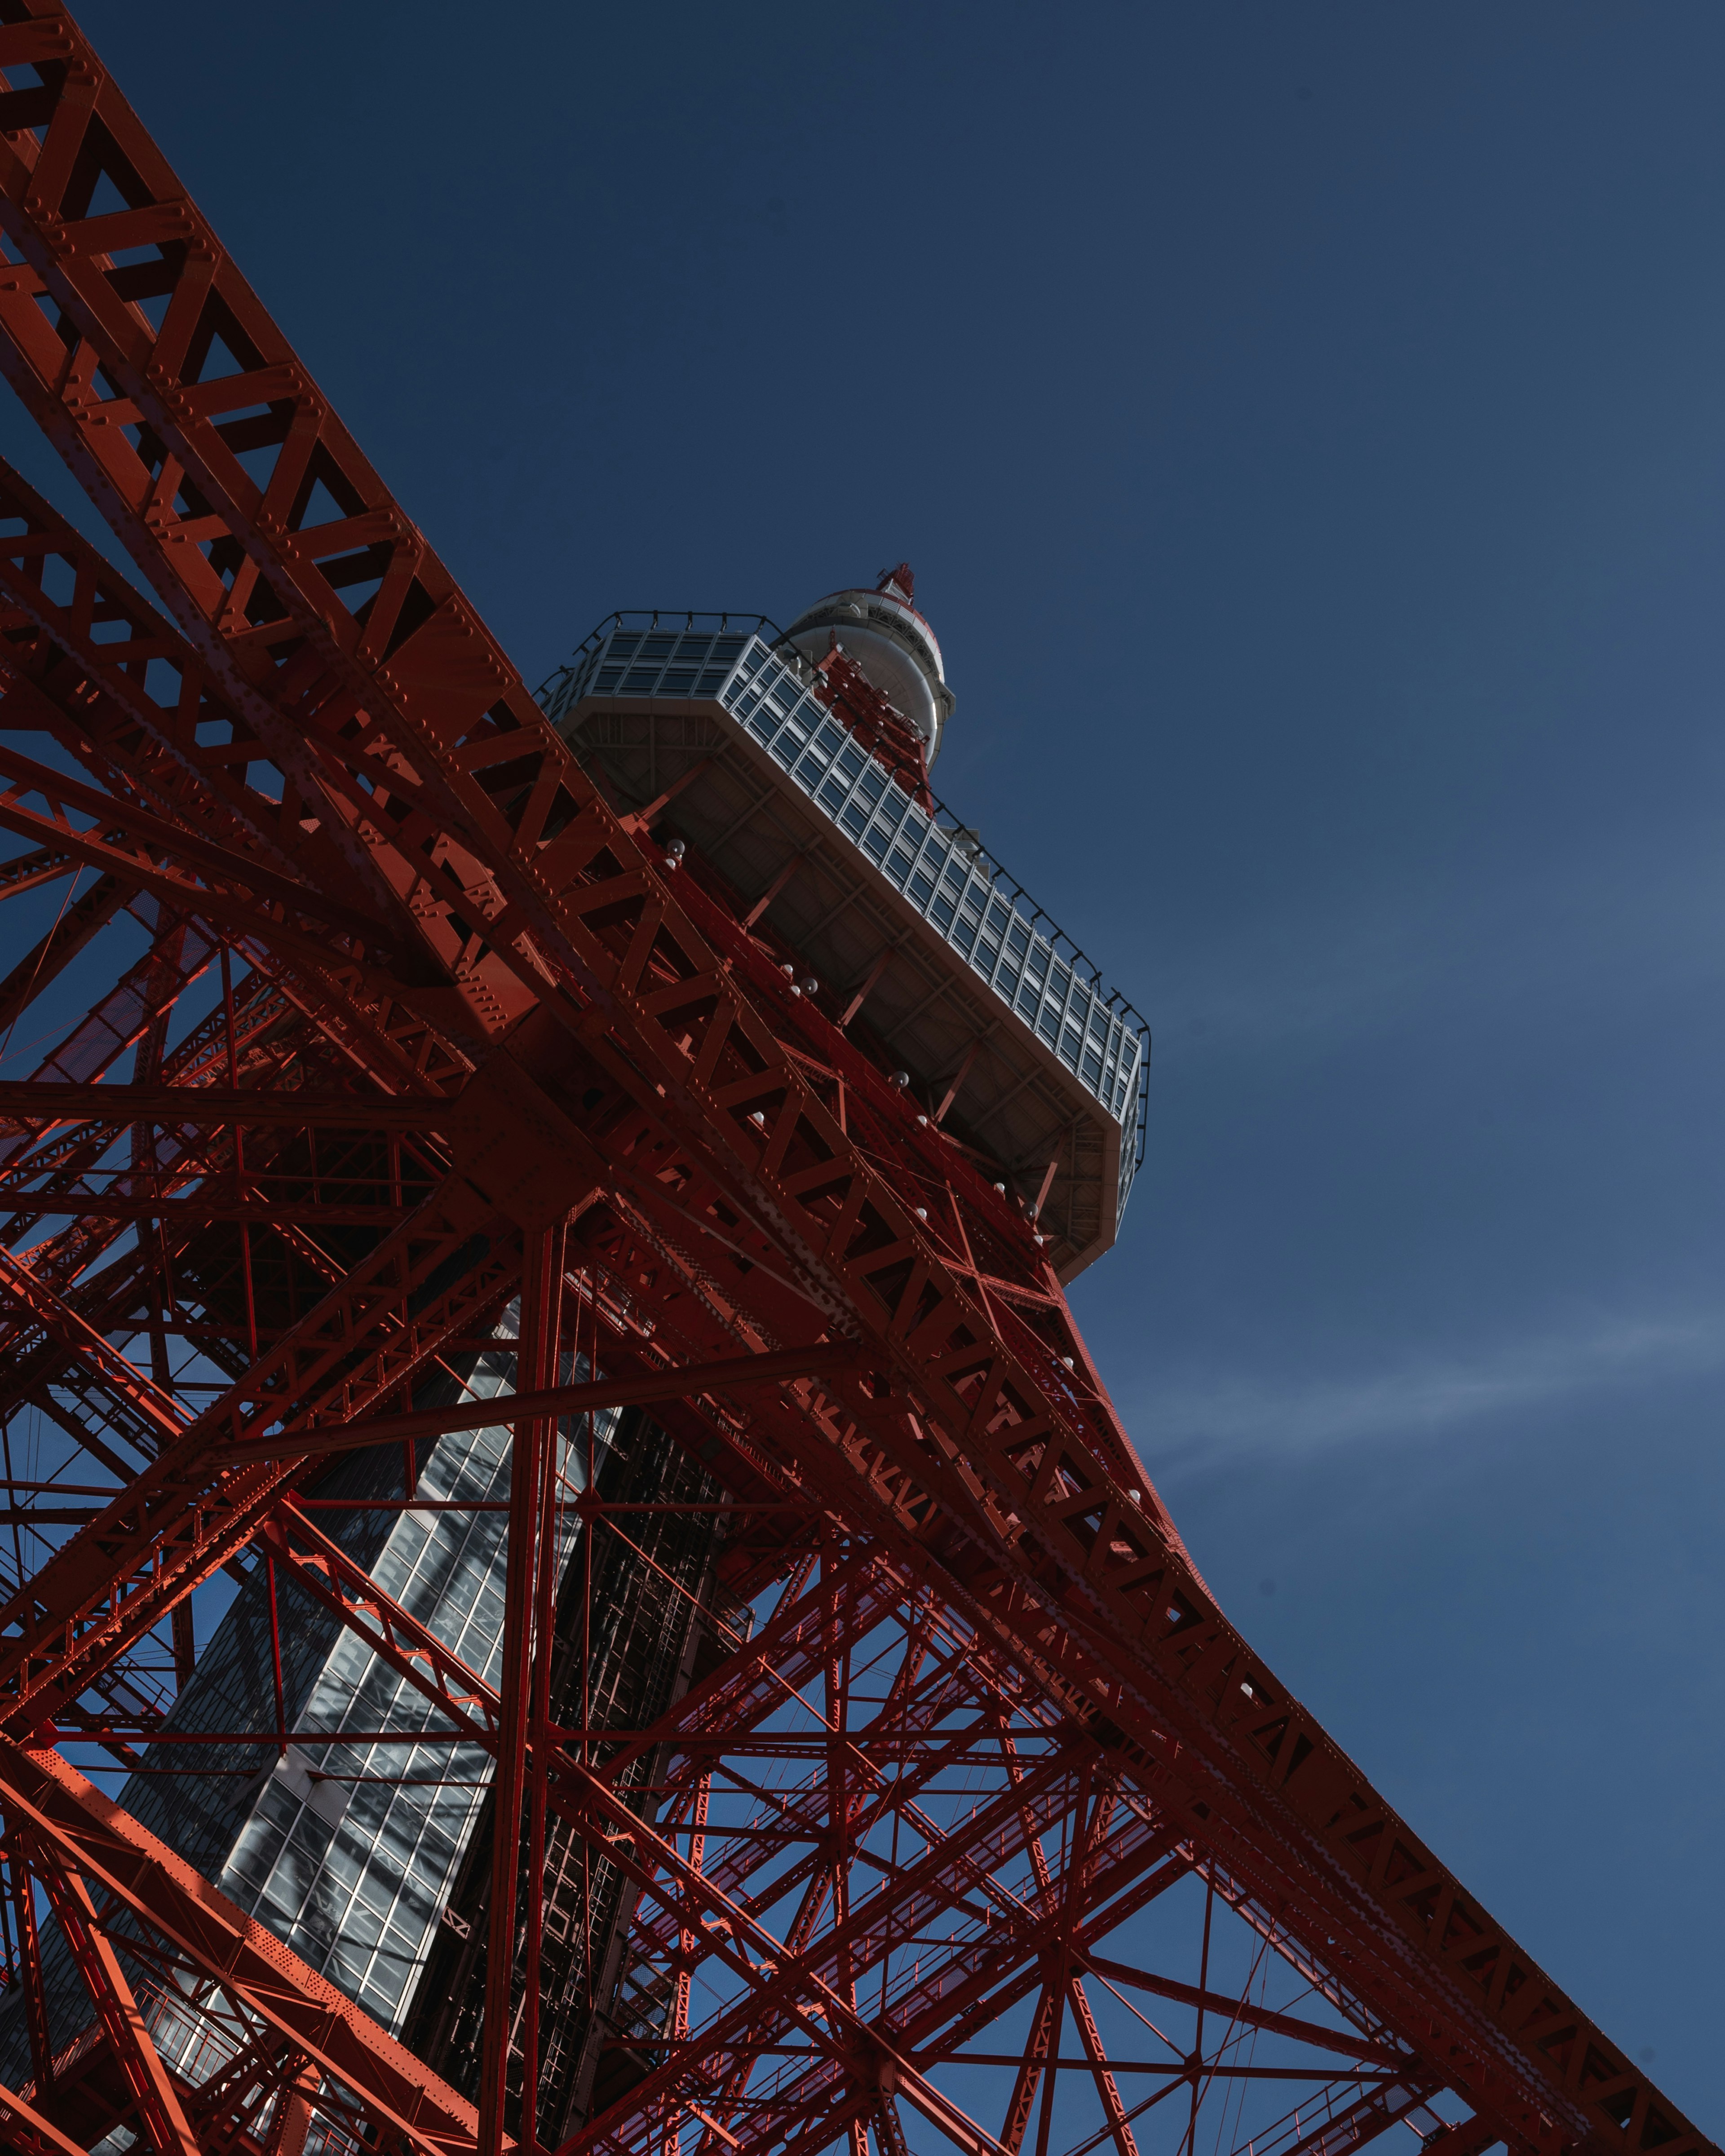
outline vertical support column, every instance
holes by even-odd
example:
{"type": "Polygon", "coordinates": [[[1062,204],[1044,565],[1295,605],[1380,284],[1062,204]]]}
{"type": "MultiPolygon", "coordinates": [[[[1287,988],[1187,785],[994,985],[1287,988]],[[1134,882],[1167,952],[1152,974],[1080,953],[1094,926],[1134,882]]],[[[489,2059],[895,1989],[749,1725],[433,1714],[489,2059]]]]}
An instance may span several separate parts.
{"type": "MultiPolygon", "coordinates": [[[[530,2147],[536,2138],[536,2102],[540,2065],[538,1971],[542,1941],[547,1815],[547,1763],[550,1755],[551,1699],[558,1558],[557,1501],[561,1463],[557,1424],[544,1424],[539,1453],[528,1779],[527,1901],[523,1922],[525,1985],[521,2030],[523,2108],[519,2139],[530,2147]]],[[[538,1360],[531,1383],[536,1389],[564,1383],[561,1323],[565,1238],[561,1225],[547,1235],[547,1275],[542,1322],[533,1344],[538,1360]]]]}
{"type": "Polygon", "coordinates": [[[116,1953],[99,1924],[95,1906],[81,1876],[62,1865],[45,1847],[33,1850],[33,1863],[96,2010],[105,2034],[135,2099],[146,2133],[162,2156],[200,2156],[199,2148],[167,2069],[151,2039],[116,1953]]]}
{"type": "Polygon", "coordinates": [[[319,2076],[314,2066],[302,2057],[299,2067],[280,2088],[266,2147],[265,2156],[302,2156],[311,2123],[311,2101],[316,2092],[319,2076]]]}
{"type": "MultiPolygon", "coordinates": [[[[547,1493],[554,1486],[546,1474],[546,1453],[554,1450],[555,1424],[542,1419],[516,1424],[513,1433],[502,1665],[500,1678],[501,1707],[486,1954],[486,1978],[478,2156],[501,2156],[504,2144],[523,1805],[527,1789],[535,1686],[534,1640],[547,1493]]],[[[555,1383],[562,1236],[561,1227],[525,1235],[516,1387],[528,1391],[547,1389],[555,1383]]],[[[524,2059],[524,2106],[531,2107],[536,2063],[524,2059]]],[[[526,1991],[531,1999],[538,1974],[531,1959],[524,1971],[526,1991]]],[[[531,1897],[540,1893],[542,1882],[530,1874],[526,1888],[531,1897]]],[[[535,1776],[542,1807],[543,1758],[535,1776]]],[[[536,2049],[536,2000],[530,2017],[536,2049]]],[[[521,2139],[530,2138],[530,2123],[524,2118],[521,2139]]]]}
{"type": "MultiPolygon", "coordinates": [[[[228,1079],[230,1090],[238,1091],[237,1034],[229,947],[225,939],[220,947],[220,970],[225,1019],[228,1079]]],[[[239,1226],[249,1355],[253,1365],[258,1361],[259,1344],[249,1223],[243,1219],[239,1226]]],[[[243,1124],[235,1122],[232,1133],[234,1167],[237,1194],[244,1193],[245,1183],[243,1124]]]]}
{"type": "Polygon", "coordinates": [[[14,1842],[9,1854],[8,1863],[18,1932],[18,1955],[23,1991],[35,2095],[45,2100],[53,2086],[53,2046],[41,1965],[40,1939],[36,1917],[33,1887],[19,1846],[14,1842]]]}
{"type": "MultiPolygon", "coordinates": [[[[842,1933],[847,1932],[850,1913],[850,1890],[852,1866],[850,1762],[850,1691],[851,1639],[838,1609],[831,1538],[822,1555],[826,1601],[824,1611],[829,1825],[831,1844],[833,1924],[842,1933]]],[[[836,1987],[845,2005],[857,2015],[857,1989],[849,1937],[839,1948],[836,1987]]],[[[847,2133],[849,2156],[870,2156],[866,2119],[860,2114],[850,2118],[847,2133]]]]}

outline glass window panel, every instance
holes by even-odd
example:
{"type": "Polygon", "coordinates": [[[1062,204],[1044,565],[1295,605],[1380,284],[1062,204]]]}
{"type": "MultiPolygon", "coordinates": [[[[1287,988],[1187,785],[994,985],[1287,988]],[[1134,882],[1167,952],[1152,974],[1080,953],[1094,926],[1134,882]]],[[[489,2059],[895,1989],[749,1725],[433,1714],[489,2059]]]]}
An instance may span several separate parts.
{"type": "Polygon", "coordinates": [[[258,1809],[260,1814],[284,1831],[292,1827],[300,1809],[297,1801],[278,1779],[272,1776],[265,1784],[259,1799],[258,1809]]]}
{"type": "Polygon", "coordinates": [[[426,1884],[414,1874],[408,1875],[398,1901],[396,1922],[402,1922],[410,1918],[415,1920],[422,1929],[429,1927],[435,1913],[435,1907],[426,1884]]]}
{"type": "Polygon", "coordinates": [[[419,1861],[430,1876],[441,1876],[453,1863],[458,1852],[455,1842],[438,1826],[428,1820],[421,1840],[419,1861]]]}
{"type": "Polygon", "coordinates": [[[350,1890],[357,1885],[362,1873],[366,1851],[344,1830],[336,1835],[325,1859],[325,1869],[327,1877],[350,1890]]]}
{"type": "Polygon", "coordinates": [[[255,1814],[244,1828],[230,1860],[231,1866],[254,1887],[263,1884],[285,1840],[281,1830],[255,1814]]]}
{"type": "Polygon", "coordinates": [[[264,1898],[290,1921],[296,1919],[312,1889],[316,1877],[317,1859],[313,1854],[290,1840],[283,1849],[270,1879],[264,1898]]]}
{"type": "Polygon", "coordinates": [[[372,1959],[369,1951],[349,1938],[345,1931],[331,1947],[325,1971],[331,1981],[351,1995],[358,1990],[367,1973],[372,1959]]]}
{"type": "Polygon", "coordinates": [[[307,1850],[320,1863],[333,1836],[333,1830],[327,1822],[306,1807],[302,1806],[290,1837],[290,1846],[297,1845],[307,1850]]]}
{"type": "Polygon", "coordinates": [[[359,1897],[372,1908],[385,1915],[393,1904],[401,1883],[401,1874],[381,1852],[374,1851],[362,1878],[359,1887],[359,1897]]]}

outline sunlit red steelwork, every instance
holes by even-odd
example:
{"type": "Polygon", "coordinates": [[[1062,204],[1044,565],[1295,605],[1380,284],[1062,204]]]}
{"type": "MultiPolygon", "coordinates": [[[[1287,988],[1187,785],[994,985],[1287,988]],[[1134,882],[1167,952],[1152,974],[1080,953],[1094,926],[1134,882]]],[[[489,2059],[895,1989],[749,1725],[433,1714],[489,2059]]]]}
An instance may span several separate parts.
{"type": "MultiPolygon", "coordinates": [[[[1027,1204],[917,1104],[850,1033],[857,1000],[796,983],[720,880],[666,839],[668,802],[622,814],[578,762],[328,405],[61,7],[0,0],[0,366],[155,591],[147,601],[15,475],[0,476],[0,801],[5,895],[86,879],[0,983],[0,1028],[111,947],[100,988],[29,1077],[0,1086],[3,1413],[49,1417],[77,1471],[6,1477],[19,1568],[0,1626],[5,1974],[31,2076],[0,2091],[8,2146],[296,2155],[310,2148],[495,2151],[513,2143],[634,2156],[923,2150],[1337,2156],[1400,2129],[1435,2156],[1699,2150],[1709,2145],[1493,1922],[1248,1648],[1199,1579],[1082,1345],[1027,1204]],[[58,1744],[101,1744],[121,1763],[245,1738],[290,1757],[278,1626],[275,1728],[196,1733],[162,1720],[196,1666],[189,1598],[223,1569],[307,1598],[426,1703],[434,1739],[491,1784],[491,1853],[449,1917],[450,1984],[396,2035],[65,1763],[58,1744]],[[500,1682],[472,1666],[341,1543],[341,1519],[418,1506],[414,1444],[480,1418],[423,1399],[424,1381],[501,1343],[514,1363],[513,1445],[500,1682]],[[604,1577],[683,1616],[688,1652],[642,1721],[591,1644],[604,1577]],[[648,1402],[665,1450],[634,1495],[559,1466],[564,1418],[648,1402]],[[321,1494],[332,1459],[405,1445],[399,1491],[361,1501],[321,1494]],[[69,2043],[57,2033],[44,1934],[52,1927],[89,2002],[69,2043]],[[208,1008],[172,1023],[199,980],[208,1008]]],[[[927,788],[916,738],[836,650],[820,691],[911,789],[927,788]]]]}

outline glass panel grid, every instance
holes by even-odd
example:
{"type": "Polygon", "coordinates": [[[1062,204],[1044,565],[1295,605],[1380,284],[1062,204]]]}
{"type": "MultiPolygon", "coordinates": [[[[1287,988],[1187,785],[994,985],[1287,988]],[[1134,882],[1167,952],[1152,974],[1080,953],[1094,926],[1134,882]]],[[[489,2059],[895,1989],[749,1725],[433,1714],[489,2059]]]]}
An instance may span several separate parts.
{"type": "MultiPolygon", "coordinates": [[[[300,1726],[331,1732],[329,1746],[296,1746],[260,1789],[219,1881],[226,1893],[393,2031],[450,1896],[459,1862],[491,1779],[492,1763],[473,1745],[341,1743],[344,1729],[416,1733],[447,1725],[440,1709],[344,1629],[314,1684],[300,1726]]],[[[371,1572],[379,1585],[492,1686],[501,1675],[506,1513],[402,1513],[371,1572]]],[[[425,1501],[498,1502],[508,1497],[511,1432],[495,1428],[442,1438],[427,1465],[416,1494],[425,1501]]],[[[593,1450],[603,1449],[615,1415],[602,1415],[592,1436],[585,1422],[562,1424],[562,1462],[567,1484],[584,1487],[593,1450]]],[[[466,1389],[481,1399],[513,1387],[513,1357],[501,1353],[485,1357],[466,1389]]],[[[574,1543],[576,1521],[566,1514],[560,1529],[559,1570],[574,1543]]],[[[571,1365],[565,1383],[586,1374],[571,1365]]]]}

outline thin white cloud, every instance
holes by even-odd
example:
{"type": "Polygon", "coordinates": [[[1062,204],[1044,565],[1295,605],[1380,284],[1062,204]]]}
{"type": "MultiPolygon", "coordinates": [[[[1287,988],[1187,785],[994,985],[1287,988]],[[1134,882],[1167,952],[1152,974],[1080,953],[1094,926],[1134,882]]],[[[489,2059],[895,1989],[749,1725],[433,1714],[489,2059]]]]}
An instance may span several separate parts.
{"type": "Polygon", "coordinates": [[[1420,1442],[1498,1417],[1608,1389],[1648,1386],[1725,1368],[1725,1316],[1711,1311],[1694,1317],[1609,1320],[1464,1357],[1415,1360],[1396,1368],[1321,1379],[1216,1377],[1140,1396],[1132,1420],[1153,1471],[1199,1471],[1240,1455],[1290,1455],[1359,1443],[1420,1442]]]}

